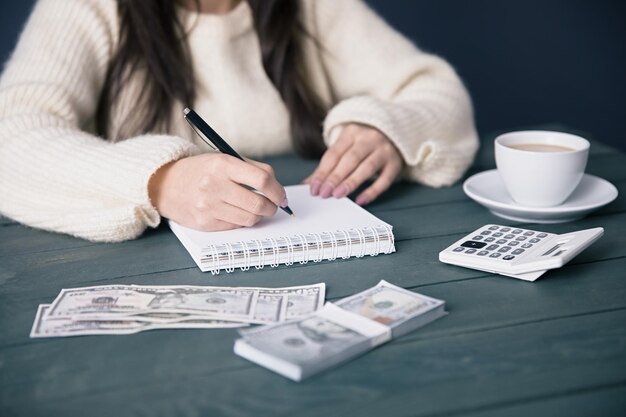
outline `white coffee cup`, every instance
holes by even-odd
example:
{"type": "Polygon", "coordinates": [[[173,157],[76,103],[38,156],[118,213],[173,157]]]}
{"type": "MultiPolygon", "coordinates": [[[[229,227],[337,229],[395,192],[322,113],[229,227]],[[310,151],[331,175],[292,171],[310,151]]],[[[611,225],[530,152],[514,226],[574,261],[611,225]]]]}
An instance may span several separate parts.
{"type": "Polygon", "coordinates": [[[498,136],[495,140],[495,156],[497,169],[511,197],[518,203],[524,206],[535,207],[551,207],[560,205],[568,198],[578,185],[583,176],[587,161],[590,143],[585,139],[572,134],[550,131],[518,131],[508,133],[498,136]]]}

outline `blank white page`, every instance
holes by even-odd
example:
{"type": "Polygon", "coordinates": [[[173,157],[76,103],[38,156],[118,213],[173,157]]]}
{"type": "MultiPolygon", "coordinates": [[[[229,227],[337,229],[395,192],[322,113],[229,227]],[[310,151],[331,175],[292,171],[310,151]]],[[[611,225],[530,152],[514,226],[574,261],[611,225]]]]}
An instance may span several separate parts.
{"type": "Polygon", "coordinates": [[[304,235],[311,233],[333,232],[340,230],[359,229],[384,225],[391,227],[346,197],[339,199],[332,197],[327,199],[311,196],[308,185],[285,186],[290,207],[296,216],[290,216],[280,209],[273,217],[263,219],[253,227],[215,232],[200,232],[179,225],[170,220],[170,226],[183,243],[192,245],[196,251],[207,246],[245,241],[284,237],[291,237],[299,234],[304,235]]]}

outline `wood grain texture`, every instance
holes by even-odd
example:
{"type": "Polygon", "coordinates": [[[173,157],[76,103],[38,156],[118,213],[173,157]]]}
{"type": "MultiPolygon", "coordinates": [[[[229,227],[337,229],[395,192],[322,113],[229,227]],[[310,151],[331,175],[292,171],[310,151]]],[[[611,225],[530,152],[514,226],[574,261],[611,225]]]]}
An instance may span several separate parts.
{"type": "MultiPolygon", "coordinates": [[[[31,229],[0,217],[0,416],[74,415],[165,416],[418,416],[625,415],[626,409],[626,302],[626,210],[626,156],[594,142],[587,172],[610,179],[621,191],[618,200],[578,222],[558,225],[522,225],[556,233],[596,226],[605,227],[605,236],[563,268],[550,272],[534,284],[439,263],[436,254],[453,241],[486,223],[510,224],[465,197],[460,184],[445,189],[432,189],[400,182],[368,209],[394,226],[398,253],[384,256],[213,275],[200,272],[182,246],[164,225],[137,240],[118,244],[97,244],[31,229]],[[422,329],[393,341],[340,368],[296,384],[233,355],[234,330],[162,330],[127,336],[91,336],[62,339],[28,339],[28,335],[38,304],[52,301],[61,288],[104,284],[280,286],[327,282],[329,300],[337,299],[372,286],[382,278],[409,289],[446,300],[450,315],[422,329]]],[[[290,157],[268,159],[285,184],[300,182],[316,164],[290,157]]],[[[492,135],[487,138],[470,173],[493,168],[492,135]]]]}

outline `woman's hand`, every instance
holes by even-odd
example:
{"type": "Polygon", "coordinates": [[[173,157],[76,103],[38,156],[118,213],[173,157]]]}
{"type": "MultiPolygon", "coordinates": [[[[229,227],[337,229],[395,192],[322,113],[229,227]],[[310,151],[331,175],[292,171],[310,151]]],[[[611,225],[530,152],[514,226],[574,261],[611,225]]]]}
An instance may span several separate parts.
{"type": "Polygon", "coordinates": [[[364,182],[378,173],[378,178],[356,198],[356,203],[362,206],[373,201],[390,186],[401,171],[403,161],[399,152],[389,139],[377,129],[359,124],[347,124],[343,129],[338,139],[324,154],[317,168],[304,182],[310,185],[310,191],[312,195],[319,195],[323,198],[333,197],[340,198],[353,192],[364,182]]]}
{"type": "Polygon", "coordinates": [[[269,165],[253,161],[244,162],[234,157],[219,153],[209,153],[178,160],[165,165],[156,171],[149,183],[149,195],[152,202],[161,215],[193,229],[205,231],[215,231],[253,225],[263,218],[274,215],[278,206],[285,207],[288,203],[284,189],[277,181],[272,169],[269,165]],[[240,183],[260,191],[263,195],[246,189],[240,183]]]}

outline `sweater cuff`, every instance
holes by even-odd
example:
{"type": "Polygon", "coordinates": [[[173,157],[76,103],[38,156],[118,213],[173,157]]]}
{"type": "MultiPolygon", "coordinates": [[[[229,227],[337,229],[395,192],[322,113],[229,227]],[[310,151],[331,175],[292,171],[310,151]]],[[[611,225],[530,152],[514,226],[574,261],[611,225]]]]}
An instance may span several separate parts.
{"type": "Polygon", "coordinates": [[[433,187],[449,186],[456,182],[470,165],[479,145],[476,134],[470,122],[466,129],[448,127],[449,132],[444,136],[443,132],[438,134],[430,133],[442,130],[436,126],[438,122],[435,118],[425,117],[416,112],[414,103],[398,103],[386,102],[373,96],[357,96],[341,102],[330,111],[324,123],[324,139],[327,146],[334,144],[340,135],[343,126],[347,123],[358,123],[370,126],[382,132],[398,149],[405,163],[401,177],[433,187]]]}
{"type": "Polygon", "coordinates": [[[402,121],[395,118],[390,114],[389,106],[393,106],[393,103],[387,103],[382,100],[372,96],[357,96],[340,102],[329,112],[324,122],[324,139],[327,146],[334,144],[339,137],[342,125],[349,123],[357,123],[370,126],[382,132],[398,149],[405,163],[409,166],[414,166],[418,164],[427,164],[428,157],[432,154],[431,144],[427,141],[421,144],[415,153],[416,141],[408,141],[399,134],[403,131],[402,121]]]}
{"type": "Polygon", "coordinates": [[[159,168],[168,163],[194,154],[198,152],[197,148],[190,142],[180,137],[165,135],[145,135],[114,144],[119,155],[124,155],[123,160],[112,171],[117,180],[113,182],[125,185],[116,189],[120,194],[122,198],[132,202],[135,207],[135,215],[139,222],[155,228],[160,222],[160,215],[150,200],[148,190],[148,185],[152,176],[159,168]]]}

